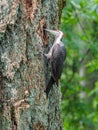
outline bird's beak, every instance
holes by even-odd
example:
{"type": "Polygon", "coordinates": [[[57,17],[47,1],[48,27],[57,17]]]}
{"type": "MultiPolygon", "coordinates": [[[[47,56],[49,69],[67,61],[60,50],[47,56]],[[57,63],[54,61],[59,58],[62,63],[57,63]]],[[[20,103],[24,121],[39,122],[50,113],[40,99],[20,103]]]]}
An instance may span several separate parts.
{"type": "Polygon", "coordinates": [[[56,30],[44,29],[44,30],[49,32],[54,35],[56,35],[58,32],[56,30]]]}

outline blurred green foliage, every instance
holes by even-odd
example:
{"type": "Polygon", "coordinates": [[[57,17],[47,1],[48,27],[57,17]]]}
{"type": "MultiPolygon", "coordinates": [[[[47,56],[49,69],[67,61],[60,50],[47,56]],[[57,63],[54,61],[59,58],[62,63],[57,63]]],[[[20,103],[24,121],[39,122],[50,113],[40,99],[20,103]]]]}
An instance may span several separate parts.
{"type": "Polygon", "coordinates": [[[90,1],[84,0],[69,0],[66,5],[67,6],[63,9],[61,23],[61,27],[62,31],[66,34],[66,38],[63,39],[64,42],[66,47],[67,52],[67,56],[65,64],[63,73],[61,78],[62,92],[62,114],[64,122],[64,130],[98,130],[98,0],[88,0],[90,1]]]}

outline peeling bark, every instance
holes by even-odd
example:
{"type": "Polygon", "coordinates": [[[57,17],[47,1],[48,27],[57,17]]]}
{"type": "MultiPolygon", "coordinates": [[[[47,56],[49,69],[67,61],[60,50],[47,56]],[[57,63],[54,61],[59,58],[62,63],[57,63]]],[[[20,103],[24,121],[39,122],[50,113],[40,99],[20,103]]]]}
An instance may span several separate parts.
{"type": "Polygon", "coordinates": [[[60,113],[61,115],[60,108],[60,88],[53,87],[52,91],[50,93],[48,100],[44,91],[46,87],[47,80],[49,79],[49,68],[47,65],[46,59],[39,52],[47,52],[50,47],[46,47],[51,43],[51,39],[48,34],[43,31],[44,27],[53,29],[58,27],[59,20],[58,13],[58,1],[52,0],[46,1],[48,0],[0,0],[0,130],[58,130],[62,130],[62,123],[60,113]]]}

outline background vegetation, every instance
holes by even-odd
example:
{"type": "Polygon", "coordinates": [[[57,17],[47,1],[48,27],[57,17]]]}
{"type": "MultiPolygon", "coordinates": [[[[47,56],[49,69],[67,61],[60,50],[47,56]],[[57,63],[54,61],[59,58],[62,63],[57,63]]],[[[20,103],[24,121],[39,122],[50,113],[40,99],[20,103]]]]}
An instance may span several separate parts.
{"type": "Polygon", "coordinates": [[[98,0],[68,0],[66,6],[63,10],[61,22],[61,27],[62,31],[66,34],[66,38],[63,39],[64,42],[67,50],[67,56],[64,69],[61,80],[62,86],[62,109],[64,124],[64,130],[98,130],[98,0]]]}

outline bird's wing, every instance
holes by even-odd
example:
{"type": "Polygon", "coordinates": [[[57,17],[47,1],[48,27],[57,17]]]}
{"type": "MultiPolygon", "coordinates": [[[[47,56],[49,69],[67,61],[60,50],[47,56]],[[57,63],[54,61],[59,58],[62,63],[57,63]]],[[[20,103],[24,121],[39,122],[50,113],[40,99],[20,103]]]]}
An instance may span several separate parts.
{"type": "Polygon", "coordinates": [[[55,81],[56,81],[57,83],[60,78],[62,72],[64,60],[65,60],[66,53],[65,48],[63,44],[56,44],[53,49],[51,61],[51,70],[52,68],[51,72],[52,70],[52,75],[55,81]]]}

